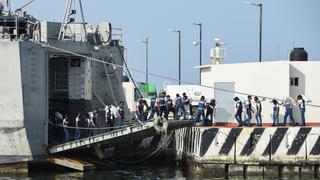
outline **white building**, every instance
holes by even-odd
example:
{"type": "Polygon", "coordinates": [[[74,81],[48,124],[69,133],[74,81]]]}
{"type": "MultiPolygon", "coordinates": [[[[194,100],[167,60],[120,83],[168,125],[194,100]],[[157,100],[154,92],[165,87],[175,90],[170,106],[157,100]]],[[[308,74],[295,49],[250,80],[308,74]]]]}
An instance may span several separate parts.
{"type": "MultiPolygon", "coordinates": [[[[289,96],[293,98],[300,94],[302,94],[309,98],[312,102],[309,104],[320,105],[320,86],[316,78],[320,78],[320,61],[272,61],[274,62],[251,63],[227,64],[207,65],[196,68],[201,68],[201,73],[202,85],[207,86],[214,87],[213,92],[213,96],[217,102],[216,125],[228,125],[232,126],[237,124],[234,118],[234,103],[233,99],[235,96],[242,97],[246,99],[246,95],[240,94],[238,93],[243,93],[265,97],[267,97],[283,99],[289,96]]],[[[306,125],[320,125],[320,107],[307,106],[306,113],[306,125]]],[[[267,100],[262,102],[262,117],[264,125],[272,125],[272,104],[268,98],[267,100]]],[[[301,123],[300,115],[298,106],[294,106],[294,117],[296,122],[301,123]]],[[[279,122],[283,123],[284,107],[282,107],[279,117],[279,122]]],[[[253,116],[252,123],[256,122],[254,114],[253,116]]],[[[286,123],[290,122],[289,117],[286,123]]]]}

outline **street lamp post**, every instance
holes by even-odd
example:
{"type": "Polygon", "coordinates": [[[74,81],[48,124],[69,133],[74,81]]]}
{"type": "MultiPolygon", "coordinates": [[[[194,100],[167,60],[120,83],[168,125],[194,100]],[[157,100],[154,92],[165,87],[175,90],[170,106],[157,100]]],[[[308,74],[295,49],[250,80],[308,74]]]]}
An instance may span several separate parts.
{"type": "Polygon", "coordinates": [[[181,85],[181,31],[179,30],[172,29],[168,29],[169,31],[178,33],[178,36],[179,40],[178,38],[179,42],[179,85],[181,85]]]}
{"type": "Polygon", "coordinates": [[[149,75],[148,68],[148,49],[149,43],[148,36],[145,41],[139,40],[137,41],[143,43],[146,45],[146,84],[148,84],[148,73],[149,75]]]}
{"type": "Polygon", "coordinates": [[[249,5],[258,6],[260,9],[260,27],[259,42],[259,62],[262,62],[262,8],[263,10],[262,6],[263,7],[262,3],[255,3],[251,2],[247,2],[245,3],[249,5]]]}
{"type": "MultiPolygon", "coordinates": [[[[203,65],[202,64],[202,23],[199,23],[189,22],[190,24],[199,26],[199,34],[200,32],[199,37],[200,39],[198,43],[194,44],[197,45],[199,42],[199,50],[200,48],[199,57],[199,66],[203,65]]],[[[199,83],[201,86],[201,70],[199,70],[199,83]]]]}

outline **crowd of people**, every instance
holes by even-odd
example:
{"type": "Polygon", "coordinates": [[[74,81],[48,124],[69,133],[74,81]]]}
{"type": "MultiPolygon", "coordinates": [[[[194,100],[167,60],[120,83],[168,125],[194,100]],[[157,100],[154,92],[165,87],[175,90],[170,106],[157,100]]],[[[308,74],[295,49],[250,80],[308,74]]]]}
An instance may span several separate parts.
{"type": "MultiPolygon", "coordinates": [[[[198,102],[198,106],[194,108],[192,104],[193,100],[183,93],[181,97],[178,93],[174,99],[164,93],[160,93],[158,98],[156,94],[148,104],[146,100],[142,98],[139,99],[136,108],[136,119],[142,124],[148,120],[152,120],[156,116],[168,119],[170,114],[174,120],[184,119],[182,120],[189,120],[193,118],[194,125],[199,124],[203,126],[209,126],[214,125],[216,112],[216,103],[215,99],[206,99],[203,95],[198,102]],[[197,109],[195,114],[192,110],[197,109]]],[[[70,129],[73,129],[74,133],[74,140],[78,140],[85,135],[89,136],[93,136],[95,130],[103,130],[107,132],[112,131],[116,128],[120,128],[123,127],[125,119],[125,110],[124,101],[121,101],[117,107],[114,106],[108,102],[104,109],[105,127],[100,128],[97,122],[97,118],[99,109],[95,108],[91,112],[85,113],[77,113],[75,120],[73,122],[67,114],[63,117],[60,113],[56,112],[55,115],[55,122],[62,122],[62,125],[64,133],[64,141],[67,142],[70,140],[70,129]],[[117,120],[117,125],[115,128],[115,123],[117,120]]],[[[245,100],[240,97],[236,97],[233,99],[235,102],[235,110],[234,119],[238,122],[238,126],[252,126],[253,113],[255,116],[256,122],[256,126],[262,126],[262,105],[261,101],[266,101],[256,96],[253,98],[249,94],[245,100]]],[[[291,125],[296,126],[292,109],[295,104],[298,104],[300,110],[302,126],[305,126],[305,113],[307,100],[302,95],[298,95],[295,99],[287,98],[284,100],[278,100],[275,98],[270,101],[273,105],[273,126],[279,126],[279,114],[281,106],[285,108],[284,120],[283,124],[285,127],[288,117],[291,119],[291,125]]]]}
{"type": "Polygon", "coordinates": [[[196,124],[200,119],[200,116],[202,116],[202,125],[205,126],[211,125],[214,121],[215,108],[216,104],[214,99],[207,99],[206,101],[204,96],[202,96],[197,107],[197,112],[194,117],[192,101],[194,101],[185,94],[187,93],[182,93],[182,97],[178,92],[173,100],[170,95],[166,95],[164,92],[159,94],[158,98],[156,94],[150,101],[150,109],[146,100],[140,98],[137,104],[136,116],[139,121],[143,123],[149,119],[153,119],[155,115],[163,118],[168,119],[170,112],[174,120],[182,119],[187,120],[191,119],[195,117],[194,123],[196,124]]]}

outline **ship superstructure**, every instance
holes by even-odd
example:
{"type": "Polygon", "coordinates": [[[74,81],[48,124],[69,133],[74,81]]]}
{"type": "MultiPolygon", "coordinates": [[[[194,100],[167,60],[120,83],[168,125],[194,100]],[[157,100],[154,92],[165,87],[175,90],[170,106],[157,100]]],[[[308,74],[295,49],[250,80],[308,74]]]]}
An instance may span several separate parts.
{"type": "MultiPolygon", "coordinates": [[[[0,156],[0,164],[41,159],[47,152],[48,140],[51,135],[48,130],[49,120],[53,118],[55,113],[67,114],[85,113],[90,111],[94,108],[103,108],[107,102],[117,105],[121,99],[120,97],[124,97],[121,84],[123,73],[123,51],[122,40],[120,36],[114,37],[112,33],[112,25],[108,22],[104,22],[98,25],[89,25],[84,21],[81,0],[79,0],[81,16],[81,22],[76,22],[72,15],[78,12],[71,8],[73,0],[68,0],[63,23],[56,22],[40,21],[28,14],[20,8],[13,12],[2,3],[3,7],[0,13],[0,74],[0,145],[1,149],[0,156]],[[104,62],[120,65],[121,66],[113,66],[104,62]]],[[[99,123],[104,124],[101,113],[99,123]]]]}

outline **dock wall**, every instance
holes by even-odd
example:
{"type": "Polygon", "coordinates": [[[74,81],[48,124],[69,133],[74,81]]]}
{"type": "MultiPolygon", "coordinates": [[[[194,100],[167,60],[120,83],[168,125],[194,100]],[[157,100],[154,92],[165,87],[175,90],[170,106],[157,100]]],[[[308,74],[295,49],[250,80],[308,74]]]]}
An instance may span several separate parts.
{"type": "Polygon", "coordinates": [[[314,174],[318,175],[320,160],[320,127],[260,127],[252,128],[248,127],[226,128],[210,127],[206,128],[200,127],[189,127],[180,129],[175,131],[174,143],[173,148],[176,153],[176,159],[179,161],[186,161],[190,164],[196,164],[197,169],[203,169],[201,167],[210,167],[219,165],[226,174],[230,174],[229,170],[241,171],[245,175],[248,169],[256,169],[253,171],[262,173],[267,169],[276,169],[276,174],[281,175],[284,171],[285,167],[291,169],[297,169],[296,173],[302,172],[301,168],[306,168],[311,169],[314,174]]]}

